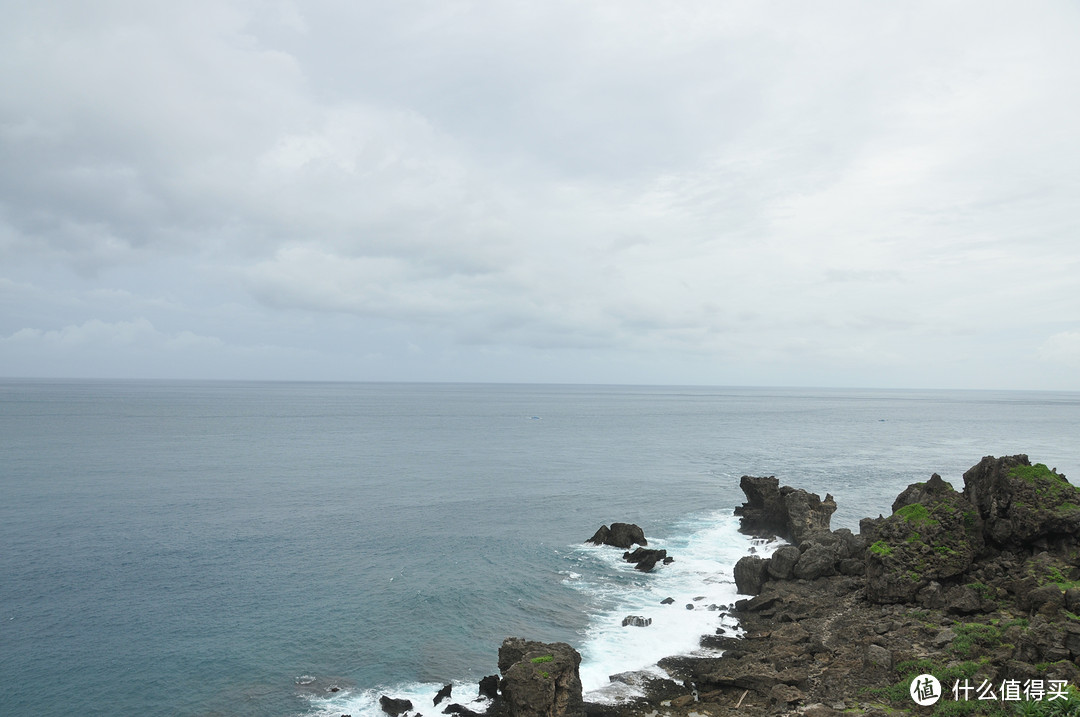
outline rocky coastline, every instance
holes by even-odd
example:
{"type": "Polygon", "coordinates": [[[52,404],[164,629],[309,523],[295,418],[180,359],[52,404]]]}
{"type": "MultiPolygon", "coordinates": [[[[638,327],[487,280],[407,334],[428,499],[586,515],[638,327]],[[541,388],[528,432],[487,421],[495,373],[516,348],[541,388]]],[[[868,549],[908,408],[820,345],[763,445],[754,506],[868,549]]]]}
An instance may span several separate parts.
{"type": "MultiPolygon", "coordinates": [[[[644,696],[616,705],[586,703],[582,698],[578,654],[570,645],[508,638],[499,649],[499,674],[480,683],[487,715],[494,717],[718,717],[722,715],[879,715],[902,714],[1080,715],[1080,699],[1071,690],[1080,683],[1080,491],[1054,470],[1017,456],[986,457],[964,474],[962,491],[935,475],[904,490],[893,503],[891,515],[862,520],[858,534],[829,528],[836,501],[780,484],[776,477],[743,477],[740,484],[748,500],[737,510],[743,533],[783,543],[768,556],[748,555],[737,562],[733,574],[742,599],[724,608],[738,617],[743,635],[704,635],[701,646],[724,650],[719,657],[675,656],[659,662],[668,677],[646,672],[611,676],[638,686],[644,696]],[[939,700],[932,706],[917,705],[910,691],[913,678],[930,674],[939,680],[939,700]]],[[[646,572],[674,558],[645,548],[645,536],[636,525],[614,524],[602,527],[590,541],[626,548],[625,557],[646,572]]],[[[383,710],[396,717],[412,709],[386,697],[383,710]]],[[[454,703],[445,712],[473,716],[478,710],[454,703]]],[[[650,628],[630,621],[627,629],[650,628]]]]}

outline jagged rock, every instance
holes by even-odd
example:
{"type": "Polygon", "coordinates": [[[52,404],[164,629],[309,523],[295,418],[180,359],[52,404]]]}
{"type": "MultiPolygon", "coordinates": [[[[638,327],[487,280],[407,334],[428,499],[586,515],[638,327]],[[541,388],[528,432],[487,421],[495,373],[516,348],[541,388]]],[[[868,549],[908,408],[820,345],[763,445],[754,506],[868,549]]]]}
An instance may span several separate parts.
{"type": "Polygon", "coordinates": [[[622,622],[622,626],[625,627],[629,626],[644,627],[651,625],[653,619],[640,616],[632,615],[624,618],[622,622]]]}
{"type": "Polygon", "coordinates": [[[836,510],[836,503],[829,494],[823,502],[818,495],[786,486],[780,488],[776,477],[762,477],[742,476],[740,486],[747,498],[747,502],[735,509],[735,514],[741,516],[740,531],[748,534],[768,537],[777,536],[798,544],[816,533],[828,531],[832,513],[836,510]]]}
{"type": "Polygon", "coordinates": [[[783,546],[772,553],[767,569],[768,573],[772,578],[783,580],[791,578],[795,565],[799,559],[801,554],[798,547],[794,546],[783,546]]]}
{"type": "Polygon", "coordinates": [[[871,601],[879,603],[913,602],[920,591],[932,582],[946,580],[960,575],[966,571],[983,548],[981,522],[975,509],[964,497],[935,475],[927,483],[910,485],[896,502],[900,507],[888,518],[867,527],[868,533],[863,536],[869,547],[865,552],[866,566],[866,595],[871,601]]]}
{"type": "Polygon", "coordinates": [[[601,545],[607,545],[628,550],[635,544],[644,546],[648,544],[642,529],[638,525],[618,522],[611,524],[610,528],[605,524],[586,542],[601,545]]]}
{"type": "Polygon", "coordinates": [[[392,717],[396,717],[413,709],[413,705],[410,700],[404,699],[393,698],[383,695],[380,698],[380,706],[383,711],[392,717]]]}
{"type": "Polygon", "coordinates": [[[631,552],[624,553],[623,558],[628,562],[635,564],[636,569],[645,572],[649,572],[655,567],[658,562],[662,561],[666,562],[667,555],[666,550],[660,549],[652,549],[640,547],[631,552]]]}
{"type": "Polygon", "coordinates": [[[448,705],[443,711],[443,714],[452,714],[457,715],[460,717],[481,717],[482,713],[477,712],[457,703],[448,705]]]}
{"type": "Polygon", "coordinates": [[[1027,456],[1022,454],[999,458],[987,456],[964,474],[964,496],[976,507],[979,516],[986,525],[986,539],[997,547],[1026,547],[1041,539],[1075,546],[1080,536],[1080,491],[1062,475],[1042,464],[1031,465],[1027,456]]]}
{"type": "Polygon", "coordinates": [[[433,706],[436,706],[445,699],[450,699],[452,692],[452,684],[448,683],[440,689],[434,698],[433,702],[433,706]]]}
{"type": "Polygon", "coordinates": [[[754,555],[742,557],[734,567],[734,574],[737,590],[740,594],[756,595],[762,590],[770,560],[754,555]]]}
{"type": "Polygon", "coordinates": [[[804,695],[798,688],[791,685],[783,684],[776,684],[770,691],[770,699],[774,704],[784,706],[804,700],[804,695]]]}
{"type": "Polygon", "coordinates": [[[668,597],[661,601],[661,604],[666,605],[672,604],[675,602],[674,598],[670,597],[668,597]]]}
{"type": "Polygon", "coordinates": [[[479,686],[478,695],[494,699],[498,697],[499,675],[491,675],[483,678],[479,681],[479,686]]]}
{"type": "Polygon", "coordinates": [[[946,612],[956,614],[970,614],[978,612],[982,606],[982,601],[979,595],[972,587],[965,585],[963,586],[956,586],[945,592],[944,599],[944,605],[946,612]]]}
{"type": "Polygon", "coordinates": [[[802,553],[794,567],[794,573],[797,578],[804,579],[814,579],[820,577],[833,575],[837,573],[836,566],[838,561],[836,553],[829,546],[818,543],[812,543],[806,551],[802,553]]]}
{"type": "Polygon", "coordinates": [[[544,643],[525,640],[521,638],[507,638],[500,647],[498,662],[502,677],[500,689],[510,717],[584,717],[585,712],[579,673],[580,654],[566,643],[544,643]]]}
{"type": "Polygon", "coordinates": [[[1026,596],[1030,611],[1052,617],[1065,607],[1065,595],[1057,585],[1051,583],[1034,589],[1026,596]]]}
{"type": "Polygon", "coordinates": [[[864,663],[867,667],[874,668],[882,668],[887,670],[891,670],[893,666],[893,658],[891,653],[886,648],[873,644],[867,646],[864,658],[864,663]]]}

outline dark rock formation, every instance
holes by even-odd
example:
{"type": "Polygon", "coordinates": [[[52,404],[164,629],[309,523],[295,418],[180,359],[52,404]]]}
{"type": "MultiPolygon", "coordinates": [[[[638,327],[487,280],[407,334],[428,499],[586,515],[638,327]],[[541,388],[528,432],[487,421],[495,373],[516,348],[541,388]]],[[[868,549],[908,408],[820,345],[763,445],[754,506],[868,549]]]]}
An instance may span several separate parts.
{"type": "Polygon", "coordinates": [[[817,533],[829,531],[831,516],[836,509],[835,502],[830,494],[822,501],[818,495],[786,486],[780,487],[776,477],[762,477],[742,476],[740,486],[747,497],[747,502],[735,510],[735,514],[741,516],[740,530],[745,533],[770,537],[777,536],[797,544],[817,533]]]}
{"type": "Polygon", "coordinates": [[[653,619],[640,616],[632,615],[624,618],[622,622],[622,626],[625,627],[629,626],[644,627],[651,625],[653,619]]]}
{"type": "Polygon", "coordinates": [[[566,643],[546,643],[527,641],[521,638],[507,638],[500,647],[498,663],[502,677],[500,688],[509,717],[584,717],[585,713],[579,672],[580,654],[566,643]]]}
{"type": "Polygon", "coordinates": [[[986,525],[985,533],[987,541],[997,548],[1014,548],[1022,546],[1036,550],[1045,550],[1056,544],[1075,543],[1080,535],[1080,491],[1066,480],[1065,476],[1041,464],[1031,465],[1026,454],[999,458],[987,456],[964,474],[964,496],[976,509],[980,518],[986,525]]]}
{"type": "Polygon", "coordinates": [[[738,592],[742,594],[755,595],[760,591],[766,579],[767,571],[771,561],[756,555],[750,555],[740,559],[734,567],[734,578],[738,592]]]}
{"type": "Polygon", "coordinates": [[[481,679],[478,686],[479,688],[478,692],[479,696],[495,699],[498,697],[499,675],[490,675],[481,679]]]}
{"type": "Polygon", "coordinates": [[[393,698],[384,695],[380,697],[380,706],[383,711],[392,717],[397,717],[413,709],[413,705],[410,700],[393,698]]]}
{"type": "Polygon", "coordinates": [[[636,569],[645,572],[650,572],[661,560],[665,565],[670,562],[668,558],[666,550],[660,549],[652,549],[640,547],[631,552],[624,553],[623,558],[628,562],[635,564],[636,569]]]}
{"type": "Polygon", "coordinates": [[[452,684],[448,683],[441,688],[433,700],[433,706],[436,706],[445,699],[449,699],[451,697],[452,689],[452,684]]]}
{"type": "Polygon", "coordinates": [[[920,591],[933,582],[945,582],[964,573],[983,549],[982,523],[972,505],[935,473],[927,483],[910,485],[895,501],[896,511],[889,517],[865,526],[867,532],[864,536],[869,547],[866,553],[867,598],[876,603],[913,602],[920,591]]]}
{"type": "Polygon", "coordinates": [[[621,523],[612,523],[610,527],[603,524],[587,542],[599,545],[607,545],[628,550],[635,544],[643,546],[648,544],[642,529],[635,524],[621,523]]]}

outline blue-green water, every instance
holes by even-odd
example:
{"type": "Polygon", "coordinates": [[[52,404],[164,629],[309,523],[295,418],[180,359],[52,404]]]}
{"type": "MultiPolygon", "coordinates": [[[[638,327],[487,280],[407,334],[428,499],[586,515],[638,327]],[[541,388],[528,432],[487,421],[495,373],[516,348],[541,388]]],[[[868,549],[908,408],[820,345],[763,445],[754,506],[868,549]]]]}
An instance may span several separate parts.
{"type": "Polygon", "coordinates": [[[384,691],[421,695],[433,684],[456,681],[455,700],[472,699],[463,684],[494,672],[497,647],[506,635],[571,642],[583,650],[587,687],[665,651],[689,649],[716,614],[686,617],[656,612],[663,629],[628,632],[617,623],[623,615],[655,608],[657,595],[734,597],[729,568],[748,546],[729,514],[743,499],[737,484],[741,474],[776,474],[783,482],[834,495],[840,506],[832,525],[857,529],[858,518],[885,512],[900,489],[937,471],[960,488],[960,474],[983,456],[1024,452],[1076,479],[1080,473],[1080,394],[563,386],[27,381],[0,380],[0,714],[20,716],[52,711],[87,716],[124,714],[289,716],[372,712],[374,696],[384,691]],[[580,545],[602,522],[635,521],[677,560],[649,575],[637,575],[609,551],[580,545]]]}

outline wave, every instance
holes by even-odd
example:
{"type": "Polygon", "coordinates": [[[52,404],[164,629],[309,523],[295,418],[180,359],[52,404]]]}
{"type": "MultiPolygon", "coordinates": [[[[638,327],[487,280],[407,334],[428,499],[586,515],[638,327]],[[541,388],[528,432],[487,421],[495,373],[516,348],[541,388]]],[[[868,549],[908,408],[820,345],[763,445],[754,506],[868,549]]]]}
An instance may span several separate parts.
{"type": "MultiPolygon", "coordinates": [[[[611,675],[638,671],[664,674],[655,664],[665,656],[718,653],[699,647],[700,637],[720,630],[729,635],[741,634],[738,624],[728,611],[738,597],[732,570],[738,559],[751,551],[766,556],[782,543],[751,538],[738,532],[738,519],[726,511],[696,516],[673,526],[669,537],[650,538],[649,547],[667,550],[675,561],[644,574],[622,559],[623,551],[609,546],[577,545],[562,554],[568,565],[559,572],[564,588],[585,595],[589,620],[575,647],[582,654],[581,677],[586,701],[615,703],[640,694],[630,683],[608,680],[611,675]],[[647,627],[623,626],[624,618],[635,614],[652,621],[647,627]]],[[[444,684],[413,682],[311,698],[311,717],[385,717],[378,702],[381,695],[409,699],[421,717],[438,717],[449,703],[458,702],[478,712],[486,707],[475,681],[453,682],[453,698],[434,707],[433,698],[444,684]]]]}

